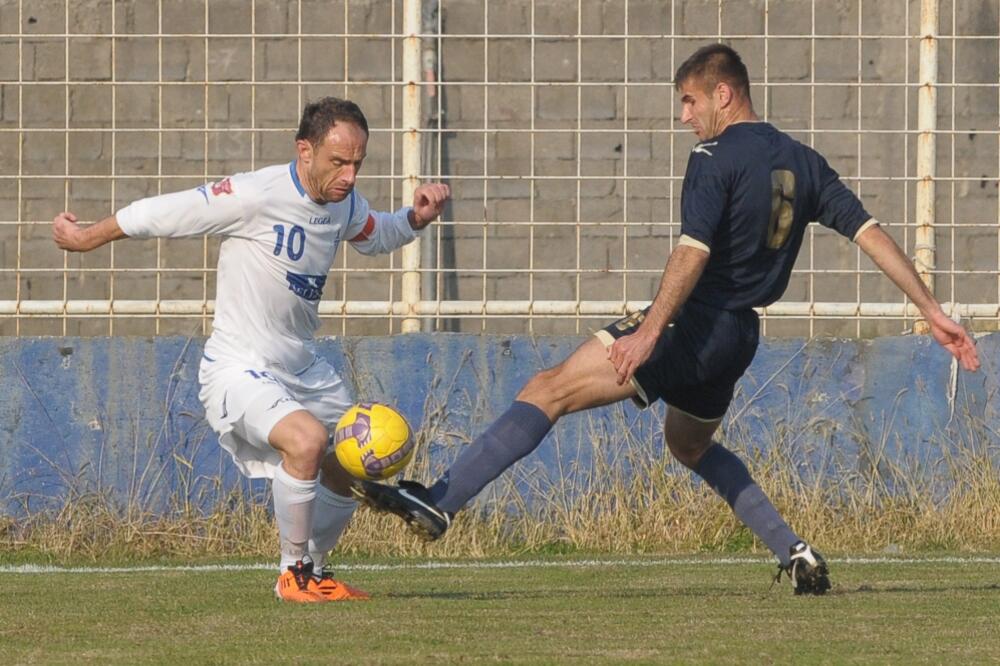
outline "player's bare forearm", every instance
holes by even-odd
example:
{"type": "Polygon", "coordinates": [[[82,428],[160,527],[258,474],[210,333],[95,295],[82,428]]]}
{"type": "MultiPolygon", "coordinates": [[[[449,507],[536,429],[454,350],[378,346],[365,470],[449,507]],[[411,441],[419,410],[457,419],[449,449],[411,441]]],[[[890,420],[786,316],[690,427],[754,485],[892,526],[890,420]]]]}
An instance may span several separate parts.
{"type": "Polygon", "coordinates": [[[640,330],[647,329],[657,337],[674,318],[694,288],[702,274],[709,258],[709,254],[703,250],[686,245],[678,245],[671,254],[664,271],[658,291],[652,303],[640,330]]]}
{"type": "Polygon", "coordinates": [[[917,307],[925,318],[929,319],[941,310],[940,305],[920,278],[909,259],[891,236],[877,225],[873,225],[857,238],[857,244],[875,263],[883,273],[893,281],[917,307]]]}
{"type": "Polygon", "coordinates": [[[975,343],[962,326],[945,315],[937,301],[924,284],[903,251],[885,231],[874,225],[862,233],[857,240],[859,245],[872,259],[876,264],[907,296],[919,309],[929,326],[931,334],[936,341],[956,358],[966,370],[973,371],[977,370],[980,364],[975,343]]]}
{"type": "Polygon", "coordinates": [[[127,238],[118,223],[116,217],[112,215],[94,224],[82,227],[73,213],[63,212],[56,216],[53,221],[53,240],[61,249],[73,252],[87,252],[119,239],[127,238]]]}

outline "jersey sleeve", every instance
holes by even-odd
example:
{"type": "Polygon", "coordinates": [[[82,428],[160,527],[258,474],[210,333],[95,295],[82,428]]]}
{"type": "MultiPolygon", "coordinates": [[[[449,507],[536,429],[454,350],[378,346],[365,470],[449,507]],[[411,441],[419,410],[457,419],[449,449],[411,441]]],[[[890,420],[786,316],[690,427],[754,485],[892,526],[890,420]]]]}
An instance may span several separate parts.
{"type": "Polygon", "coordinates": [[[728,203],[728,189],[724,178],[717,167],[712,156],[704,153],[692,152],[689,159],[682,190],[681,215],[681,243],[698,247],[707,251],[711,251],[714,236],[724,216],[728,203]]]}
{"type": "Polygon", "coordinates": [[[860,200],[841,180],[838,174],[821,156],[819,166],[819,196],[817,205],[816,218],[820,224],[836,231],[846,237],[855,240],[860,232],[876,222],[864,208],[860,200]]]}
{"type": "Polygon", "coordinates": [[[215,183],[208,183],[193,189],[142,199],[132,203],[116,213],[116,219],[123,232],[133,238],[146,238],[163,237],[175,238],[208,235],[234,235],[251,216],[254,206],[255,197],[248,182],[249,174],[241,174],[215,183]]]}
{"type": "Polygon", "coordinates": [[[416,233],[409,224],[408,215],[410,207],[404,207],[392,213],[373,211],[365,198],[357,192],[353,192],[354,202],[353,212],[344,236],[355,249],[362,254],[371,255],[389,253],[409,243],[416,238],[416,233]]]}

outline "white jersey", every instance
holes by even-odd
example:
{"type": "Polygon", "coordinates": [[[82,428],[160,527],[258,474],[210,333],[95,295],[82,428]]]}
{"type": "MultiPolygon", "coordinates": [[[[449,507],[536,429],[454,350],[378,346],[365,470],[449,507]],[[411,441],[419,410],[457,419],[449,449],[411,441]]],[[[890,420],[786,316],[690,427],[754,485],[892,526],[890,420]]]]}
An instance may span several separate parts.
{"type": "Polygon", "coordinates": [[[345,239],[364,255],[391,252],[416,238],[407,218],[409,207],[390,213],[372,212],[363,196],[354,192],[342,202],[319,205],[310,199],[299,180],[295,163],[272,166],[185,191],[139,200],[117,212],[117,222],[126,235],[137,238],[223,235],[219,256],[213,332],[205,347],[206,356],[245,360],[275,366],[293,374],[301,373],[315,361],[312,337],[319,324],[318,305],[340,241],[345,239]]]}

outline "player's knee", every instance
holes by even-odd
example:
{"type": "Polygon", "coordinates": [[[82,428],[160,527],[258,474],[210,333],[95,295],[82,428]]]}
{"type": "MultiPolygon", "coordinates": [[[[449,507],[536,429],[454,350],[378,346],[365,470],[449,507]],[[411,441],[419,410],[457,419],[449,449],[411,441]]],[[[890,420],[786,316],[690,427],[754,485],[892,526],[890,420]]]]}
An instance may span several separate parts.
{"type": "Polygon", "coordinates": [[[518,395],[517,400],[530,402],[538,407],[551,416],[560,416],[565,413],[570,395],[565,381],[560,379],[560,366],[543,370],[532,377],[518,395]]]}
{"type": "Polygon", "coordinates": [[[332,450],[328,450],[328,452],[323,456],[320,467],[322,473],[320,477],[321,483],[329,490],[344,497],[351,497],[350,488],[354,479],[348,471],[341,464],[332,450]]]}
{"type": "Polygon", "coordinates": [[[703,421],[670,407],[664,425],[664,437],[668,448],[673,456],[680,462],[689,468],[695,468],[705,453],[712,445],[712,438],[719,426],[720,421],[703,421]]]}
{"type": "Polygon", "coordinates": [[[685,436],[679,433],[671,432],[668,428],[665,432],[665,438],[667,446],[674,458],[687,467],[693,469],[697,464],[706,451],[711,445],[711,438],[694,438],[685,436]]]}
{"type": "Polygon", "coordinates": [[[329,435],[325,427],[319,421],[298,427],[289,436],[282,449],[285,456],[299,465],[307,465],[318,469],[321,462],[326,452],[329,435]]]}

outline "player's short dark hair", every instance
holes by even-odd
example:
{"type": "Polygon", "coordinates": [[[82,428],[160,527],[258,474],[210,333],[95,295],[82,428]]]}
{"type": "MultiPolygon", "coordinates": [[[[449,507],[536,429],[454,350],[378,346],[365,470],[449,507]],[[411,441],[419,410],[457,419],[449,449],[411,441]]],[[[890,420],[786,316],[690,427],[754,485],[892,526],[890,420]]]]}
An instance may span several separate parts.
{"type": "Polygon", "coordinates": [[[689,79],[696,78],[701,80],[706,89],[712,90],[720,82],[724,82],[750,100],[750,87],[748,71],[738,53],[727,45],[715,43],[701,47],[679,66],[675,75],[674,84],[677,90],[689,79]]]}
{"type": "Polygon", "coordinates": [[[325,97],[317,101],[306,104],[296,136],[296,140],[306,140],[315,145],[320,144],[334,125],[339,122],[348,122],[354,124],[363,130],[367,136],[369,132],[368,123],[361,109],[353,101],[332,97],[325,97]]]}

